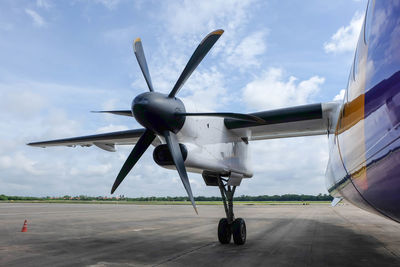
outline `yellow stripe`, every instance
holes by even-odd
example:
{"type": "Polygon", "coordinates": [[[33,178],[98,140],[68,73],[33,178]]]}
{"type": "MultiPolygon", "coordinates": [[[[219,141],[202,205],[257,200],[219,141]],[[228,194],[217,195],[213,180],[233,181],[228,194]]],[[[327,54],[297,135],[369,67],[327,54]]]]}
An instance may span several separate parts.
{"type": "Polygon", "coordinates": [[[215,34],[222,35],[224,32],[224,30],[220,29],[221,30],[217,30],[212,33],[215,34]]]}
{"type": "Polygon", "coordinates": [[[141,42],[141,39],[140,38],[136,38],[134,42],[134,43],[141,42]]]}
{"type": "Polygon", "coordinates": [[[353,71],[357,71],[359,73],[355,73],[355,81],[351,80],[348,86],[348,102],[344,105],[344,109],[337,130],[341,154],[348,172],[351,176],[354,184],[361,193],[368,189],[368,185],[366,169],[366,154],[365,131],[365,93],[366,75],[368,75],[366,65],[366,59],[368,48],[362,41],[360,41],[357,49],[358,57],[355,59],[360,61],[353,63],[359,66],[353,71]]]}

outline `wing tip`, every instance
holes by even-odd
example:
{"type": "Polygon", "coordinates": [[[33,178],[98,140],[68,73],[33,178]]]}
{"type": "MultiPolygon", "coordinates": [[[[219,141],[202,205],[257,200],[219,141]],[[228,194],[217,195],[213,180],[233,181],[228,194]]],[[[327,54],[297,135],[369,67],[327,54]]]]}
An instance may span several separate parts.
{"type": "Polygon", "coordinates": [[[41,143],[37,143],[33,142],[31,143],[27,143],[26,145],[31,147],[35,147],[46,148],[46,146],[41,143]]]}
{"type": "Polygon", "coordinates": [[[26,143],[26,145],[35,147],[40,146],[41,143],[39,142],[29,142],[31,143],[26,143]]]}

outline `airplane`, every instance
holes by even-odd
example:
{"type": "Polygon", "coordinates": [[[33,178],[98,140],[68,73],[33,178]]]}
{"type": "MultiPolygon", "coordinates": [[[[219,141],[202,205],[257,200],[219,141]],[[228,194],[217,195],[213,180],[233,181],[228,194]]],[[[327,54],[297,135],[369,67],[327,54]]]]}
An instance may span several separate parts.
{"type": "Polygon", "coordinates": [[[177,96],[183,85],[223,33],[221,29],[210,33],[201,41],[169,94],[163,94],[155,91],[146,61],[142,43],[139,38],[134,41],[133,49],[149,90],[134,97],[130,110],[97,111],[100,112],[133,117],[145,128],[31,143],[27,145],[40,147],[61,146],[96,146],[107,151],[115,151],[115,145],[135,145],[122,167],[112,187],[111,194],[115,191],[150,145],[154,145],[153,158],[155,163],[162,167],[177,170],[193,207],[197,211],[187,172],[201,173],[206,185],[219,187],[227,217],[220,219],[218,226],[218,239],[221,244],[229,244],[233,236],[234,244],[243,245],[246,241],[246,224],[242,218],[236,218],[233,211],[233,198],[236,187],[240,185],[244,178],[251,178],[253,174],[248,158],[248,148],[253,141],[269,139],[319,135],[326,135],[329,140],[329,160],[325,175],[328,192],[335,198],[331,205],[336,205],[343,198],[356,206],[400,223],[400,51],[400,3],[396,1],[381,1],[369,0],[349,77],[345,95],[343,101],[329,102],[304,105],[245,114],[226,112],[187,113],[183,102],[177,96]]]}

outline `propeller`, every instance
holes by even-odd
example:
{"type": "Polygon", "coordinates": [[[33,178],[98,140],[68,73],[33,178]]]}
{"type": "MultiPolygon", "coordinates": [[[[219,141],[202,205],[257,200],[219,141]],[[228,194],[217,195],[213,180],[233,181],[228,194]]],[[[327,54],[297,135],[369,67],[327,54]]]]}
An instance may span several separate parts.
{"type": "MultiPolygon", "coordinates": [[[[170,93],[166,95],[154,91],[144,52],[140,38],[135,39],[133,46],[136,57],[149,89],[149,92],[142,93],[135,97],[132,103],[131,112],[137,121],[147,129],[140,138],[131,152],[121,169],[112,187],[111,194],[115,191],[153,141],[157,135],[164,137],[176,168],[186,191],[196,213],[197,210],[178,140],[176,135],[183,126],[187,116],[213,116],[231,118],[256,122],[261,124],[266,122],[262,119],[253,115],[233,113],[186,113],[185,106],[181,100],[175,97],[183,85],[223,33],[223,30],[216,30],[207,35],[200,43],[194,52],[170,93]]],[[[101,112],[129,116],[129,112],[125,110],[120,110],[116,111],[99,111],[101,112]]]]}
{"type": "Polygon", "coordinates": [[[130,110],[112,110],[110,111],[90,111],[93,113],[108,113],[118,115],[127,116],[132,117],[133,115],[132,116],[132,111],[130,110]]]}
{"type": "Polygon", "coordinates": [[[137,38],[134,42],[134,52],[138,62],[141,70],[144,76],[146,82],[150,91],[152,92],[154,91],[150,75],[143,48],[142,43],[140,38],[137,38]]]}
{"type": "Polygon", "coordinates": [[[111,193],[112,195],[119,185],[127,175],[137,162],[150,145],[152,143],[156,136],[152,131],[148,130],[145,131],[145,132],[140,138],[131,152],[121,169],[112,187],[111,193]]]}
{"type": "Polygon", "coordinates": [[[186,66],[181,74],[172,90],[168,96],[170,98],[175,96],[183,85],[200,63],[205,56],[220,37],[224,32],[221,28],[208,34],[200,43],[189,60],[186,66]]]}
{"type": "Polygon", "coordinates": [[[175,134],[171,132],[167,131],[165,131],[164,135],[173,160],[175,164],[177,170],[179,174],[183,184],[186,190],[193,207],[194,208],[196,213],[198,214],[196,206],[189,181],[183,159],[181,151],[175,134]]]}

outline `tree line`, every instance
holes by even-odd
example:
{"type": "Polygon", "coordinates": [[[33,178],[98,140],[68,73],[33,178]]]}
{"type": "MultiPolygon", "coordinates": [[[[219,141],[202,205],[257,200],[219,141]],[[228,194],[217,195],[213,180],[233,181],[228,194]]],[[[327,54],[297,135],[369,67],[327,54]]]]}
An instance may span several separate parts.
{"type": "MultiPolygon", "coordinates": [[[[109,197],[99,196],[95,197],[82,195],[78,196],[71,196],[67,195],[59,197],[52,197],[48,196],[44,197],[15,196],[9,196],[2,194],[0,197],[0,201],[20,200],[31,201],[58,200],[69,200],[92,201],[159,201],[189,201],[188,197],[184,196],[180,196],[172,197],[169,196],[165,197],[140,197],[134,198],[122,196],[114,197],[109,197]]],[[[253,196],[243,195],[235,197],[234,198],[235,201],[332,201],[333,197],[329,195],[325,194],[311,195],[286,194],[282,195],[273,195],[271,196],[267,195],[253,196]]],[[[213,196],[212,197],[199,196],[195,197],[195,201],[222,201],[222,198],[213,196]]]]}

